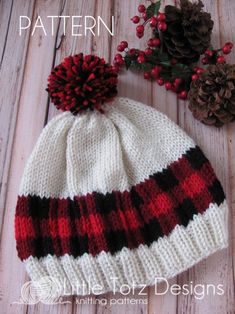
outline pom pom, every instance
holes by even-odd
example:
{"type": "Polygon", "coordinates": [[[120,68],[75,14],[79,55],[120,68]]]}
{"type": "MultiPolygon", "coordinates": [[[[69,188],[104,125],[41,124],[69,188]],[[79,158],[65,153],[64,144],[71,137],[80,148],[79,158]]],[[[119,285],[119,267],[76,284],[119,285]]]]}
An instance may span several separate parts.
{"type": "Polygon", "coordinates": [[[63,62],[54,68],[48,78],[48,86],[47,90],[51,98],[51,100],[58,109],[65,111],[71,111],[74,115],[86,110],[97,110],[103,113],[102,104],[105,102],[110,102],[117,94],[117,72],[114,67],[106,63],[104,59],[93,55],[84,55],[81,53],[77,55],[66,57],[63,62]]]}

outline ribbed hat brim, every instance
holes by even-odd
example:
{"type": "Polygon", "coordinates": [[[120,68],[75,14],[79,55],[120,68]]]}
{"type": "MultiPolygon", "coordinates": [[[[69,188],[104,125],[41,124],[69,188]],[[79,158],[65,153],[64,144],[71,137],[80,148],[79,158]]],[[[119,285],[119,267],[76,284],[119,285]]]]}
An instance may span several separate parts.
{"type": "Polygon", "coordinates": [[[144,285],[153,285],[165,279],[171,278],[182,272],[218,250],[226,248],[228,244],[227,227],[227,217],[228,211],[226,202],[218,206],[215,204],[211,204],[204,214],[195,215],[193,219],[186,228],[178,225],[170,235],[153,242],[150,246],[142,245],[133,250],[124,247],[120,252],[113,255],[106,252],[102,252],[95,257],[89,254],[76,258],[68,254],[60,257],[49,255],[39,259],[35,257],[31,256],[24,261],[27,270],[32,280],[38,281],[45,280],[47,276],[50,276],[50,280],[59,282],[58,289],[58,295],[66,295],[70,294],[79,295],[84,295],[94,293],[94,287],[100,286],[99,292],[119,291],[122,286],[127,285],[130,287],[143,288],[144,285]]]}

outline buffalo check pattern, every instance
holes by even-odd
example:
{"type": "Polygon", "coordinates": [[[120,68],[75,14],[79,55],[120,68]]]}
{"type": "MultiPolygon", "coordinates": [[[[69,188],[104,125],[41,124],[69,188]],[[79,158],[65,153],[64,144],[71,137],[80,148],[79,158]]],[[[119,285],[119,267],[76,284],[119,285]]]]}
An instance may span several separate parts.
{"type": "Polygon", "coordinates": [[[141,244],[149,245],[163,236],[168,236],[177,225],[187,226],[194,216],[207,210],[210,203],[222,204],[225,198],[223,190],[209,162],[198,146],[190,149],[176,161],[171,164],[165,169],[152,175],[144,181],[134,186],[128,191],[120,192],[115,190],[111,193],[103,194],[96,192],[82,196],[77,196],[72,199],[46,198],[41,198],[37,195],[19,196],[17,204],[15,220],[15,232],[18,254],[22,261],[30,256],[37,257],[43,257],[49,254],[60,257],[67,254],[77,257],[82,256],[85,252],[95,256],[103,251],[113,254],[125,247],[132,249],[136,248],[141,244]]]}

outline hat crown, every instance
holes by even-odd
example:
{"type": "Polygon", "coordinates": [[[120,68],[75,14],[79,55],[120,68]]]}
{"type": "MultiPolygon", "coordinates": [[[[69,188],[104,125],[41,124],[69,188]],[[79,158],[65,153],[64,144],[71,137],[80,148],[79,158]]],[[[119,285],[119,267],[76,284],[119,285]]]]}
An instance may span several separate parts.
{"type": "Polygon", "coordinates": [[[96,191],[104,194],[114,191],[124,191],[143,181],[152,174],[163,169],[170,163],[177,159],[188,149],[194,145],[193,141],[177,126],[164,115],[152,108],[127,98],[117,98],[111,106],[105,105],[105,115],[95,112],[89,112],[75,117],[68,112],[61,114],[50,121],[43,131],[25,169],[25,175],[20,190],[21,194],[38,194],[43,197],[53,196],[58,197],[73,197],[77,195],[84,195],[96,191]],[[170,139],[174,136],[174,142],[170,139]]]}

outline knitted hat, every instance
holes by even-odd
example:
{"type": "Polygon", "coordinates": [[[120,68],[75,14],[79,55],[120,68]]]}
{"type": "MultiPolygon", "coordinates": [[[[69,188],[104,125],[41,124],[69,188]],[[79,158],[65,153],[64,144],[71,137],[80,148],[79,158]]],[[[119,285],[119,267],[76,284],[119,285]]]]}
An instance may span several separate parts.
{"type": "Polygon", "coordinates": [[[80,54],[67,58],[51,72],[48,81],[48,91],[56,107],[67,111],[53,118],[43,130],[25,168],[20,187],[15,218],[15,232],[18,254],[32,280],[39,280],[48,275],[60,282],[70,294],[89,294],[92,287],[99,285],[101,292],[118,291],[124,284],[139,287],[143,285],[154,285],[156,277],[170,278],[187,269],[214,252],[227,246],[227,207],[223,190],[208,160],[200,149],[186,133],[163,114],[148,106],[127,98],[113,98],[116,94],[117,76],[115,69],[96,56],[84,56],[80,54]]]}

